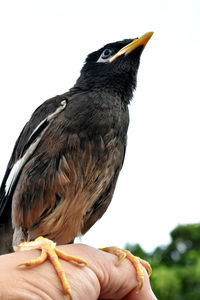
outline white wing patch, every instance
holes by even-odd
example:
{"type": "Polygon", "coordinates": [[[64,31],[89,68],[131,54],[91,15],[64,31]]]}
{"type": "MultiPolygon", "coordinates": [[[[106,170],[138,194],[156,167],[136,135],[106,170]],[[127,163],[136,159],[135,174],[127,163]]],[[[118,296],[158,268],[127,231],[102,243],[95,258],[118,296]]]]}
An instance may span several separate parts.
{"type": "Polygon", "coordinates": [[[28,142],[30,140],[33,135],[38,129],[45,121],[50,121],[52,119],[66,107],[66,101],[64,100],[61,102],[61,106],[57,108],[55,112],[47,116],[47,118],[40,122],[40,123],[34,130],[29,138],[28,142]]]}
{"type": "MultiPolygon", "coordinates": [[[[41,139],[48,127],[49,127],[50,123],[49,123],[47,127],[43,129],[43,130],[40,134],[29,147],[23,156],[23,157],[18,160],[14,165],[9,175],[5,185],[5,193],[6,195],[9,194],[18,176],[24,165],[28,160],[31,155],[32,155],[41,139]]],[[[61,103],[61,106],[56,109],[55,112],[47,116],[47,118],[42,121],[34,130],[29,138],[28,142],[29,141],[33,135],[45,121],[50,121],[66,107],[66,102],[64,99],[61,103]]]]}

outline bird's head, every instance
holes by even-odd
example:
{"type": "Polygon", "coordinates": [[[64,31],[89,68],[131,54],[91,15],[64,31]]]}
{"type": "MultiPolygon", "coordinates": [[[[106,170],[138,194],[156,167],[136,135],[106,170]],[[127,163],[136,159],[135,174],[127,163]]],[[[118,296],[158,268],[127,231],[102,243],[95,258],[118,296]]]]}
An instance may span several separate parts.
{"type": "Polygon", "coordinates": [[[132,95],[132,91],[136,86],[136,78],[140,60],[141,53],[149,40],[153,34],[153,32],[148,32],[139,38],[133,39],[128,39],[108,44],[96,51],[89,54],[81,71],[81,74],[74,87],[75,89],[79,89],[83,91],[97,91],[101,93],[104,91],[123,97],[128,104],[132,95]]]}

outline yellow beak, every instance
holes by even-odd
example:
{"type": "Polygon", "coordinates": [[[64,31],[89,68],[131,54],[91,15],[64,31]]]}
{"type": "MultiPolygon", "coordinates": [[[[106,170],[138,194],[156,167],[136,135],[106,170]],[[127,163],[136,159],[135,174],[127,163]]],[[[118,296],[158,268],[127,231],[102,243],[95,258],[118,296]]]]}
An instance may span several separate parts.
{"type": "Polygon", "coordinates": [[[115,59],[123,54],[127,55],[128,54],[140,46],[143,46],[143,50],[144,48],[153,34],[153,32],[149,32],[147,33],[146,33],[139,38],[134,40],[130,43],[118,51],[114,56],[110,58],[109,62],[111,62],[115,60],[115,59]]]}

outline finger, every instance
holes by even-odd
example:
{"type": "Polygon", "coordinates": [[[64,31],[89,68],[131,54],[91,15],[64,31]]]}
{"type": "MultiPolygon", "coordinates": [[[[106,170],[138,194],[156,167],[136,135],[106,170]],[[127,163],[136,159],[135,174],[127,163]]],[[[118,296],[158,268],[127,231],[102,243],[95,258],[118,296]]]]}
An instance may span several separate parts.
{"type": "Polygon", "coordinates": [[[144,268],[143,272],[144,271],[145,278],[144,279],[144,285],[142,289],[141,289],[139,293],[138,292],[137,294],[135,289],[130,292],[130,293],[126,296],[121,300],[157,300],[157,299],[152,290],[150,285],[150,281],[146,270],[144,268]]]}

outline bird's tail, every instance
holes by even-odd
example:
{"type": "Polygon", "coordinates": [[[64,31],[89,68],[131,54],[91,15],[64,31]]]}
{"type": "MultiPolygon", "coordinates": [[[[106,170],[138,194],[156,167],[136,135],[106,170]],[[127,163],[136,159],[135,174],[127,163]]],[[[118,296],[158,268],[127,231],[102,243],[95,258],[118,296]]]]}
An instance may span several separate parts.
{"type": "Polygon", "coordinates": [[[5,201],[8,199],[5,199],[5,193],[0,190],[0,203],[5,202],[3,201],[7,202],[7,206],[6,204],[1,214],[0,217],[0,255],[8,253],[13,252],[12,243],[12,239],[13,233],[11,217],[11,203],[8,202],[10,201],[5,201]]]}
{"type": "Polygon", "coordinates": [[[0,224],[0,255],[8,253],[13,252],[12,243],[12,236],[13,232],[11,224],[0,224]]]}

